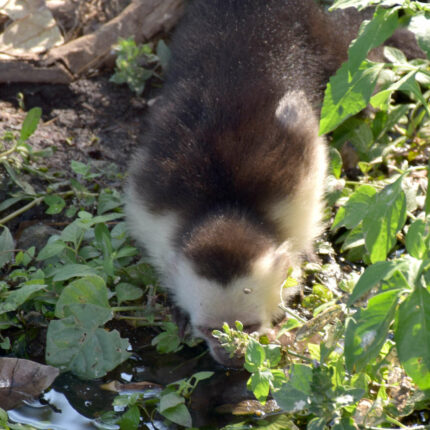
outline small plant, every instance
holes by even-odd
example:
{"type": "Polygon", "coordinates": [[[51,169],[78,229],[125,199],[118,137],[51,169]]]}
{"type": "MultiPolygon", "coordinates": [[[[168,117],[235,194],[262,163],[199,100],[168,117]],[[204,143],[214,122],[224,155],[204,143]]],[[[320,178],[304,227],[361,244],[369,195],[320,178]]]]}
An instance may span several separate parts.
{"type": "Polygon", "coordinates": [[[119,424],[121,429],[133,430],[139,428],[141,417],[150,422],[154,421],[157,412],[169,422],[187,428],[192,427],[192,419],[186,404],[197,385],[201,381],[210,378],[214,372],[198,372],[188,378],[177,381],[170,384],[155,396],[151,397],[141,394],[121,395],[116,398],[113,404],[115,408],[127,409],[120,417],[113,420],[119,424]]]}
{"type": "Polygon", "coordinates": [[[120,84],[126,83],[132,91],[139,95],[144,91],[146,83],[153,76],[161,79],[161,69],[165,69],[170,54],[168,48],[162,40],[159,41],[156,48],[156,53],[153,52],[152,44],[136,44],[132,37],[128,39],[120,39],[115,49],[117,54],[115,71],[110,80],[115,83],[120,84]]]}

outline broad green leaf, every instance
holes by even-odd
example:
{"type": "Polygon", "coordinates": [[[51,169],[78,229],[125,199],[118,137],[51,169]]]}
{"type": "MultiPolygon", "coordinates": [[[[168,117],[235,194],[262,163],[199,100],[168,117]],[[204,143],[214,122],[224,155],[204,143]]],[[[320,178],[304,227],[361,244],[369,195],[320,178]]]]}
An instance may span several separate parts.
{"type": "Polygon", "coordinates": [[[264,346],[265,354],[271,368],[276,367],[277,365],[280,361],[282,357],[281,356],[281,349],[279,345],[271,344],[269,344],[264,346]]]}
{"type": "Polygon", "coordinates": [[[407,59],[404,53],[400,50],[396,48],[389,46],[385,46],[384,49],[384,57],[389,61],[394,64],[403,64],[407,62],[407,59]]]}
{"type": "Polygon", "coordinates": [[[420,47],[426,54],[430,60],[430,17],[423,14],[417,14],[411,18],[410,23],[409,21],[408,29],[414,33],[417,39],[418,43],[420,47]]]}
{"type": "Polygon", "coordinates": [[[38,107],[33,107],[35,108],[30,109],[27,114],[24,120],[21,128],[20,137],[21,141],[26,141],[36,130],[40,119],[42,114],[42,110],[38,107]]]}
{"type": "Polygon", "coordinates": [[[66,227],[65,227],[61,233],[61,239],[65,242],[72,242],[76,247],[82,238],[86,231],[92,227],[88,224],[84,224],[81,220],[76,220],[70,224],[66,227]]]}
{"type": "Polygon", "coordinates": [[[266,400],[270,390],[270,382],[273,378],[271,372],[268,370],[263,370],[259,369],[254,372],[248,380],[247,385],[248,390],[252,391],[257,400],[261,403],[264,404],[266,400]]]}
{"type": "Polygon", "coordinates": [[[160,413],[162,413],[166,410],[177,406],[185,403],[185,399],[182,396],[175,392],[170,392],[162,395],[160,399],[159,409],[160,413]]]}
{"type": "Polygon", "coordinates": [[[264,348],[256,341],[251,338],[245,353],[245,367],[249,372],[253,372],[257,370],[261,366],[262,366],[266,358],[264,348]]]}
{"type": "Polygon", "coordinates": [[[127,351],[129,344],[127,339],[122,339],[116,330],[108,332],[104,328],[98,327],[112,318],[112,313],[109,309],[89,304],[74,304],[67,306],[64,313],[70,315],[63,319],[51,321],[48,327],[46,351],[46,361],[52,365],[57,367],[62,371],[71,371],[80,378],[89,379],[101,377],[125,360],[131,355],[127,351]]]}
{"type": "Polygon", "coordinates": [[[35,293],[39,291],[47,288],[47,286],[39,280],[31,280],[33,281],[28,281],[22,286],[18,289],[14,290],[9,294],[5,300],[0,303],[0,314],[8,312],[14,311],[20,306],[24,303],[35,293]]]}
{"type": "Polygon", "coordinates": [[[158,352],[163,353],[170,353],[178,351],[181,347],[181,340],[179,336],[179,330],[176,324],[169,322],[163,324],[164,331],[156,336],[152,339],[151,344],[156,346],[158,352]]]}
{"type": "Polygon", "coordinates": [[[76,277],[81,277],[93,275],[98,275],[97,270],[92,267],[82,264],[66,264],[55,269],[52,273],[54,282],[67,280],[76,277]]]}
{"type": "Polygon", "coordinates": [[[396,261],[380,261],[373,264],[366,269],[359,279],[353,290],[353,291],[347,303],[349,307],[354,303],[361,298],[384,279],[388,278],[397,270],[398,262],[396,261]]]}
{"type": "Polygon", "coordinates": [[[196,373],[195,372],[192,376],[192,379],[197,383],[203,380],[205,380],[210,378],[213,376],[214,372],[210,371],[201,371],[196,373]]]}
{"type": "Polygon", "coordinates": [[[430,294],[428,290],[418,285],[414,292],[400,305],[396,323],[395,337],[397,350],[399,358],[403,366],[407,373],[414,381],[421,390],[430,390],[430,294]]]}
{"type": "Polygon", "coordinates": [[[101,249],[105,258],[112,253],[112,247],[109,229],[107,227],[104,223],[100,223],[95,226],[94,230],[95,238],[99,248],[101,249]]]}
{"type": "Polygon", "coordinates": [[[181,404],[177,406],[169,409],[167,409],[159,413],[172,422],[179,425],[187,428],[192,427],[192,419],[190,414],[185,404],[181,404]]]}
{"type": "Polygon", "coordinates": [[[115,290],[117,298],[118,304],[120,304],[127,301],[131,301],[136,300],[142,297],[143,293],[142,288],[136,286],[125,282],[122,282],[115,286],[115,290]]]}
{"type": "Polygon", "coordinates": [[[121,201],[118,193],[117,192],[109,193],[105,191],[102,191],[99,196],[98,200],[97,209],[97,215],[101,215],[105,213],[121,206],[121,201]]]}
{"type": "Polygon", "coordinates": [[[345,335],[345,362],[347,369],[351,372],[359,372],[378,355],[382,346],[386,340],[389,328],[394,318],[401,290],[390,290],[379,294],[371,298],[366,309],[360,309],[348,322],[345,335]]]}
{"type": "Polygon", "coordinates": [[[121,417],[118,423],[119,423],[120,427],[121,430],[137,430],[139,426],[140,422],[140,414],[139,409],[137,405],[133,405],[129,407],[129,408],[121,417]]]}
{"type": "Polygon", "coordinates": [[[380,45],[393,34],[398,25],[398,17],[397,10],[393,9],[386,9],[378,8],[375,12],[373,18],[369,21],[364,21],[360,28],[359,35],[351,44],[348,50],[348,60],[347,62],[350,73],[354,73],[359,67],[363,60],[365,60],[370,50],[380,45]]]}
{"type": "Polygon", "coordinates": [[[110,309],[109,305],[108,296],[109,292],[105,284],[105,282],[100,276],[88,276],[74,281],[64,288],[56,304],[55,315],[59,318],[66,316],[64,312],[66,306],[73,304],[91,304],[109,309],[110,309]]]}
{"type": "Polygon", "coordinates": [[[38,254],[37,258],[37,261],[42,261],[52,257],[60,255],[62,251],[67,247],[66,243],[60,240],[55,240],[57,241],[51,242],[49,243],[42,248],[38,254]]]}
{"type": "Polygon", "coordinates": [[[344,206],[344,210],[337,213],[331,229],[335,230],[343,226],[349,229],[352,229],[357,226],[366,215],[369,209],[373,197],[376,193],[375,188],[370,185],[365,185],[360,186],[350,197],[344,206]]]}
{"type": "Polygon", "coordinates": [[[278,390],[273,393],[274,398],[283,411],[291,413],[300,411],[308,407],[310,403],[312,390],[311,388],[312,378],[312,369],[311,367],[299,364],[294,364],[290,372],[290,379],[278,390]]]}
{"type": "Polygon", "coordinates": [[[363,231],[366,247],[369,252],[371,261],[374,263],[378,261],[385,260],[389,252],[396,243],[396,234],[403,227],[406,220],[406,198],[401,186],[403,177],[402,175],[393,183],[385,187],[382,191],[378,193],[366,216],[363,220],[363,231]]]}
{"type": "Polygon", "coordinates": [[[15,247],[13,238],[8,228],[3,225],[3,230],[0,236],[0,269],[8,263],[12,261],[14,254],[15,247]]]}
{"type": "Polygon", "coordinates": [[[90,166],[78,161],[72,160],[71,163],[71,167],[73,171],[77,174],[79,174],[85,177],[86,176],[90,173],[91,169],[91,167],[90,166]]]}
{"type": "Polygon", "coordinates": [[[45,212],[48,214],[56,214],[60,213],[65,206],[66,202],[63,198],[57,195],[47,195],[44,199],[44,203],[48,205],[49,206],[47,210],[45,212]]]}
{"type": "Polygon", "coordinates": [[[426,239],[428,239],[429,229],[426,223],[420,219],[416,219],[410,226],[407,233],[405,240],[407,250],[409,254],[418,259],[422,259],[426,254],[427,250],[427,246],[426,239]]]}
{"type": "Polygon", "coordinates": [[[360,66],[357,71],[351,74],[347,63],[344,63],[334,76],[330,78],[330,81],[326,89],[321,115],[320,128],[320,134],[325,134],[331,131],[335,128],[347,118],[364,109],[367,105],[373,92],[379,74],[383,67],[383,64],[377,64],[365,61],[360,66]]]}

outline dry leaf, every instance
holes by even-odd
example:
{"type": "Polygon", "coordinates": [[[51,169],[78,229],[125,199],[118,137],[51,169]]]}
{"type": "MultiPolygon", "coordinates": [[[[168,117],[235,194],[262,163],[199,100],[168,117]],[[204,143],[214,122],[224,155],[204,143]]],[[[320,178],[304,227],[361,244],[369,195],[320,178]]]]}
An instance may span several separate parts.
{"type": "Polygon", "coordinates": [[[58,375],[59,371],[57,368],[40,364],[26,359],[10,358],[1,357],[0,360],[0,407],[6,410],[12,409],[25,400],[31,400],[38,396],[44,390],[49,387],[58,375]]]}
{"type": "Polygon", "coordinates": [[[0,58],[21,57],[31,54],[36,54],[44,52],[55,46],[61,45],[64,41],[56,22],[51,12],[41,0],[11,0],[1,9],[13,20],[0,35],[0,58]]]}

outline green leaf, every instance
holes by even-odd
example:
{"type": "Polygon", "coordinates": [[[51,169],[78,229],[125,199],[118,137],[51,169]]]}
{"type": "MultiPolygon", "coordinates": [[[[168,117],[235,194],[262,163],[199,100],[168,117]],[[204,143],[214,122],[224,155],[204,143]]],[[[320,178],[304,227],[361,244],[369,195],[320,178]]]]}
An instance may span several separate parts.
{"type": "Polygon", "coordinates": [[[65,319],[51,321],[48,327],[46,351],[46,361],[62,371],[71,371],[80,378],[89,379],[101,377],[131,356],[127,351],[129,344],[127,339],[122,339],[116,330],[109,332],[99,327],[112,318],[112,313],[109,309],[89,304],[73,304],[66,307],[64,314],[71,315],[65,319]]]}
{"type": "Polygon", "coordinates": [[[192,427],[192,421],[191,416],[185,404],[184,398],[175,392],[172,392],[162,396],[160,400],[159,411],[164,417],[176,424],[186,427],[192,427]]]}
{"type": "Polygon", "coordinates": [[[403,177],[401,175],[395,182],[385,187],[381,192],[377,194],[373,204],[371,205],[367,214],[363,221],[363,231],[366,247],[369,252],[372,263],[386,259],[387,255],[396,243],[396,234],[403,226],[406,220],[406,198],[401,186],[403,177]]]}
{"type": "Polygon", "coordinates": [[[270,390],[270,382],[272,379],[272,373],[268,370],[263,370],[259,369],[251,375],[252,376],[248,379],[247,386],[248,390],[252,391],[257,400],[261,403],[264,404],[266,400],[270,390]]]}
{"type": "Polygon", "coordinates": [[[398,261],[380,261],[368,267],[360,277],[357,283],[354,288],[352,293],[347,303],[349,307],[350,306],[359,299],[361,298],[384,279],[389,278],[398,268],[398,261]]]}
{"type": "Polygon", "coordinates": [[[3,226],[3,231],[0,236],[0,269],[4,267],[8,263],[12,261],[14,254],[15,247],[13,238],[10,231],[7,227],[3,226]]]}
{"type": "Polygon", "coordinates": [[[384,57],[389,61],[394,64],[402,64],[407,63],[407,58],[404,53],[400,50],[396,48],[389,46],[385,46],[384,49],[384,57]]]}
{"type": "Polygon", "coordinates": [[[426,101],[422,94],[421,90],[416,80],[416,75],[419,70],[413,70],[407,74],[387,88],[379,92],[371,97],[370,102],[373,107],[384,110],[388,108],[389,101],[391,94],[395,91],[401,91],[414,94],[418,100],[422,103],[424,107],[430,115],[430,113],[426,101]]]}
{"type": "Polygon", "coordinates": [[[281,359],[281,347],[278,345],[274,344],[264,345],[265,354],[271,368],[277,366],[281,359]]]}
{"type": "Polygon", "coordinates": [[[115,288],[118,304],[120,304],[127,301],[131,301],[136,300],[142,297],[143,293],[143,289],[132,284],[121,282],[115,288]]]}
{"type": "Polygon", "coordinates": [[[177,393],[175,392],[170,392],[162,395],[160,399],[159,411],[162,413],[166,410],[177,406],[185,403],[185,399],[177,393]]]}
{"type": "Polygon", "coordinates": [[[367,7],[375,2],[373,1],[375,0],[336,0],[332,6],[331,5],[330,10],[341,9],[349,8],[350,7],[354,7],[360,10],[367,7]]]}
{"type": "Polygon", "coordinates": [[[429,231],[427,224],[421,219],[416,219],[410,226],[407,233],[405,240],[406,247],[409,254],[418,259],[423,259],[427,252],[427,248],[426,239],[428,239],[429,231]]]}
{"type": "Polygon", "coordinates": [[[105,258],[111,254],[112,252],[112,247],[109,229],[107,227],[104,223],[100,223],[95,226],[94,230],[95,238],[99,248],[101,249],[105,258]]]}
{"type": "Polygon", "coordinates": [[[36,259],[38,261],[42,261],[52,257],[60,255],[62,251],[66,248],[67,244],[60,240],[56,240],[53,242],[49,243],[42,248],[39,253],[36,259]]]}
{"type": "Polygon", "coordinates": [[[71,167],[73,171],[77,174],[81,175],[85,177],[90,174],[91,168],[90,166],[78,161],[72,160],[71,163],[71,167]]]}
{"type": "Polygon", "coordinates": [[[316,417],[312,419],[311,420],[307,425],[306,429],[309,430],[325,430],[326,428],[326,424],[327,420],[325,418],[321,417],[316,417]]]}
{"type": "Polygon", "coordinates": [[[420,47],[426,54],[430,60],[430,18],[424,14],[417,14],[411,18],[410,23],[409,21],[408,29],[414,33],[417,39],[418,43],[420,47]]]}
{"type": "Polygon", "coordinates": [[[389,328],[393,320],[397,306],[401,289],[396,290],[390,290],[379,294],[371,298],[366,309],[358,311],[348,322],[345,335],[345,361],[347,369],[351,372],[359,372],[378,355],[382,346],[386,340],[389,328]]]}
{"type": "Polygon", "coordinates": [[[121,416],[121,418],[118,423],[120,425],[120,429],[123,430],[137,430],[139,426],[140,420],[140,414],[138,406],[134,405],[130,407],[129,407],[127,411],[121,416]]]}
{"type": "Polygon", "coordinates": [[[274,398],[283,411],[291,413],[301,411],[309,406],[311,399],[310,399],[312,391],[311,387],[312,379],[312,369],[311,367],[299,364],[294,364],[291,369],[290,374],[290,379],[278,390],[273,393],[274,398]]]}
{"type": "Polygon", "coordinates": [[[179,336],[179,332],[178,328],[176,324],[169,322],[162,324],[165,331],[159,334],[151,340],[151,344],[156,346],[157,351],[161,353],[170,353],[178,351],[181,347],[181,340],[179,336]]]}
{"type": "Polygon", "coordinates": [[[33,280],[25,282],[19,289],[14,290],[9,294],[5,300],[0,303],[0,314],[8,312],[14,311],[20,306],[24,303],[36,292],[48,288],[45,284],[40,282],[40,280],[33,280]]]}
{"type": "Polygon", "coordinates": [[[414,292],[400,305],[396,323],[395,338],[398,355],[401,362],[406,372],[413,380],[421,390],[430,390],[430,294],[428,290],[418,285],[414,292]]]}
{"type": "Polygon", "coordinates": [[[380,45],[394,33],[398,25],[398,14],[396,9],[389,9],[377,8],[371,21],[364,21],[360,28],[359,35],[351,44],[348,50],[348,68],[351,73],[354,73],[359,68],[361,63],[367,56],[370,50],[380,45]]]}
{"type": "Polygon", "coordinates": [[[333,176],[338,179],[339,179],[341,175],[342,165],[342,158],[338,150],[330,145],[329,149],[330,159],[330,171],[333,176]]]}
{"type": "Polygon", "coordinates": [[[173,408],[168,409],[160,413],[163,415],[163,416],[172,422],[181,426],[188,428],[192,426],[192,419],[190,414],[186,406],[183,404],[177,406],[173,408]]]}
{"type": "Polygon", "coordinates": [[[333,130],[347,118],[364,109],[367,105],[373,92],[379,74],[383,67],[383,64],[376,64],[364,61],[356,72],[351,74],[347,63],[344,63],[334,76],[330,78],[330,81],[326,89],[321,115],[320,128],[320,134],[325,134],[333,130]]]}
{"type": "Polygon", "coordinates": [[[111,310],[110,309],[108,298],[109,291],[108,290],[103,279],[98,276],[88,276],[74,281],[64,288],[56,304],[55,315],[59,318],[66,316],[65,312],[65,307],[74,304],[91,304],[111,310]]]}
{"type": "Polygon", "coordinates": [[[98,275],[97,270],[92,267],[82,264],[66,264],[55,269],[52,273],[54,282],[67,280],[76,277],[82,277],[92,275],[98,275]]]}
{"type": "Polygon", "coordinates": [[[342,417],[342,419],[337,423],[332,426],[332,430],[356,430],[355,422],[353,418],[351,417],[342,417]]]}
{"type": "Polygon", "coordinates": [[[360,186],[350,197],[344,206],[343,212],[339,210],[332,225],[331,229],[335,230],[343,226],[349,229],[352,229],[357,226],[366,215],[369,209],[373,197],[376,193],[375,188],[366,184],[360,186]]]}
{"type": "Polygon", "coordinates": [[[266,358],[264,349],[258,342],[251,338],[247,346],[245,354],[245,367],[249,372],[253,372],[257,370],[261,366],[262,366],[266,358]]]}
{"type": "Polygon", "coordinates": [[[30,109],[27,114],[24,120],[21,128],[20,137],[21,141],[26,141],[36,130],[40,119],[42,114],[42,110],[38,107],[33,107],[35,108],[30,109]]]}
{"type": "Polygon", "coordinates": [[[48,214],[56,214],[60,213],[65,206],[66,202],[63,198],[57,195],[47,195],[44,199],[44,203],[48,205],[49,206],[47,210],[45,212],[48,214]]]}

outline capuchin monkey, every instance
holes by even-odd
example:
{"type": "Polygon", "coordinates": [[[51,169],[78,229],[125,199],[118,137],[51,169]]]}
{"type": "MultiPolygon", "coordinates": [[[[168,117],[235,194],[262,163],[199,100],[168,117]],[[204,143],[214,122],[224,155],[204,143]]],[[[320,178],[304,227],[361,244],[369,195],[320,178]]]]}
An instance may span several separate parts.
{"type": "MultiPolygon", "coordinates": [[[[195,0],[190,5],[171,42],[171,59],[161,97],[149,110],[141,146],[132,161],[127,188],[126,212],[131,233],[144,248],[177,306],[188,316],[195,335],[206,340],[215,359],[226,366],[235,364],[212,336],[212,330],[240,320],[247,332],[262,330],[283,314],[279,307],[281,286],[290,268],[298,270],[303,255],[311,252],[313,241],[322,231],[323,196],[327,165],[327,151],[324,139],[318,135],[318,117],[324,89],[329,78],[346,59],[349,42],[356,36],[361,19],[342,12],[344,23],[340,25],[316,6],[313,0],[195,0]]],[[[297,291],[286,289],[283,293],[285,300],[297,291]]]]}

